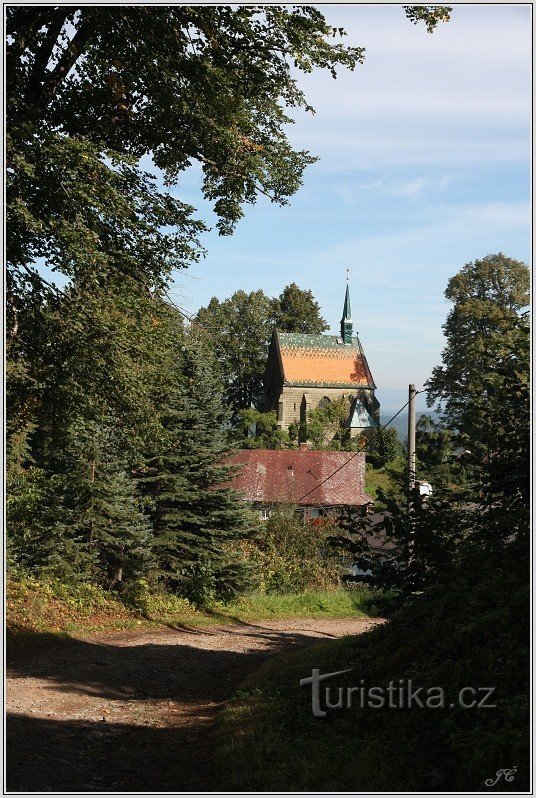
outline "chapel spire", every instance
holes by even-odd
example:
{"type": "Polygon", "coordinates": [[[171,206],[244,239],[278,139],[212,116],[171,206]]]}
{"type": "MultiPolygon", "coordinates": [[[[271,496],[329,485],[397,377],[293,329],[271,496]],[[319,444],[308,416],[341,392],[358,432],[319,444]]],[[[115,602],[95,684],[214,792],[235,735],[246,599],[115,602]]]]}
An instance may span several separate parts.
{"type": "Polygon", "coordinates": [[[351,314],[349,286],[347,281],[343,313],[341,321],[341,338],[345,344],[352,344],[353,325],[351,314]]]}

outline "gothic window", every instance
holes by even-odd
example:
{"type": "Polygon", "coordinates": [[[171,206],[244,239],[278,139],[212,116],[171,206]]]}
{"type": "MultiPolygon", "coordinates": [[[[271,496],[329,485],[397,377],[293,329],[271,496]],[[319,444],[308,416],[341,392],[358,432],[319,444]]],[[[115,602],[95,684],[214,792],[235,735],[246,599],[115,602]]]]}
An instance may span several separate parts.
{"type": "Polygon", "coordinates": [[[331,400],[326,396],[324,396],[320,401],[318,404],[319,409],[320,408],[324,408],[328,406],[331,402],[331,400]]]}

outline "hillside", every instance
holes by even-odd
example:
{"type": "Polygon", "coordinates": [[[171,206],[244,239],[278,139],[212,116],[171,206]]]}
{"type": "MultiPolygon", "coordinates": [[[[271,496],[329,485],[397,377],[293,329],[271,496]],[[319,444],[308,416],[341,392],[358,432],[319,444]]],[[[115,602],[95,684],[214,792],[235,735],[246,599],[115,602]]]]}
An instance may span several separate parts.
{"type": "MultiPolygon", "coordinates": [[[[379,388],[376,392],[376,396],[381,406],[381,412],[380,423],[384,425],[405,405],[408,400],[408,389],[399,389],[379,388]]],[[[426,403],[426,393],[418,393],[415,402],[417,419],[422,415],[427,415],[438,421],[439,415],[436,410],[429,408],[426,403]]],[[[407,437],[408,414],[405,408],[389,426],[393,427],[397,430],[398,436],[401,442],[405,441],[407,437]]]]}
{"type": "Polygon", "coordinates": [[[306,791],[479,791],[502,768],[517,769],[511,782],[502,781],[495,789],[521,791],[529,788],[529,748],[528,589],[525,554],[512,548],[501,564],[490,565],[481,575],[456,576],[427,596],[418,597],[387,624],[361,637],[350,637],[268,664],[239,692],[223,716],[220,731],[220,767],[228,790],[306,791]],[[387,708],[357,707],[328,710],[325,717],[313,717],[311,687],[300,686],[300,680],[311,676],[313,668],[323,673],[351,670],[330,680],[330,703],[338,704],[338,687],[359,686],[387,688],[390,682],[400,686],[411,679],[414,687],[442,687],[447,698],[446,708],[387,708]],[[493,687],[493,707],[484,709],[462,708],[458,699],[461,688],[493,687]]]}

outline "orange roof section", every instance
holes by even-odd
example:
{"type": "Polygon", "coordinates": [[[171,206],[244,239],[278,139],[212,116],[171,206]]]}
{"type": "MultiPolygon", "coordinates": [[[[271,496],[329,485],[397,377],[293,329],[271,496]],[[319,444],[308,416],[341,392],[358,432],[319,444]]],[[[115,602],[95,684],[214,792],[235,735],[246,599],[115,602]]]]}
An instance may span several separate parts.
{"type": "Polygon", "coordinates": [[[280,348],[285,382],[304,384],[305,383],[314,383],[319,385],[336,384],[363,387],[369,387],[369,379],[360,349],[352,348],[340,350],[301,348],[280,348]]]}

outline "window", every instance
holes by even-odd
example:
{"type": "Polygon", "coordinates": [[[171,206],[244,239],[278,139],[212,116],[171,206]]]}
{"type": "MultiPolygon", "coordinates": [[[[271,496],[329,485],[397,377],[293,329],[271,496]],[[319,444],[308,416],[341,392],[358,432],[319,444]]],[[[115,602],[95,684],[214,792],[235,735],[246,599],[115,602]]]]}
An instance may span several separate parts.
{"type": "Polygon", "coordinates": [[[319,401],[318,406],[320,408],[324,408],[331,403],[331,400],[326,396],[325,396],[319,401]]]}
{"type": "Polygon", "coordinates": [[[268,520],[271,514],[271,510],[267,508],[262,508],[260,511],[260,519],[263,520],[268,520]]]}

